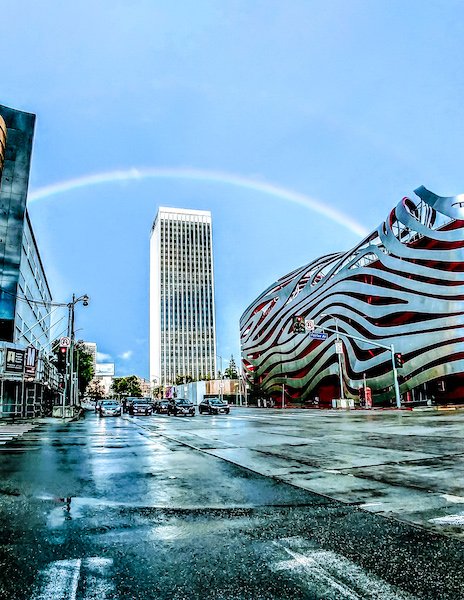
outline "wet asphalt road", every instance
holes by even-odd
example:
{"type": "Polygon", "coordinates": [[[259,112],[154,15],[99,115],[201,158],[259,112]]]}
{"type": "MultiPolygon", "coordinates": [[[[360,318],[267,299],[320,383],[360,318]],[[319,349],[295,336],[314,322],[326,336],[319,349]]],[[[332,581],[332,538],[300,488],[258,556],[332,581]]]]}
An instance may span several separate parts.
{"type": "Polygon", "coordinates": [[[246,600],[276,599],[353,600],[368,598],[380,600],[426,598],[435,600],[464,598],[463,566],[464,548],[462,542],[360,509],[357,503],[344,503],[299,488],[231,463],[211,453],[231,445],[221,441],[221,430],[241,435],[253,415],[236,412],[231,417],[182,419],[172,417],[100,418],[92,414],[78,423],[45,423],[0,447],[0,508],[1,530],[0,561],[0,598],[11,600],[56,600],[203,599],[246,600]],[[202,450],[191,444],[200,427],[209,429],[209,436],[203,436],[202,450]]]}

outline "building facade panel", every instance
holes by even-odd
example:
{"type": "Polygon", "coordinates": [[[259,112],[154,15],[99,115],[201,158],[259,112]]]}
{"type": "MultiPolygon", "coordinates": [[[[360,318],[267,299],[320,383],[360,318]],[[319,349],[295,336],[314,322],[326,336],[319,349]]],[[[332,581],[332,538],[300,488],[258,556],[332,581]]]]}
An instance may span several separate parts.
{"type": "Polygon", "coordinates": [[[380,347],[393,345],[404,365],[397,372],[403,402],[434,400],[440,402],[464,399],[464,340],[462,333],[464,318],[464,197],[440,197],[420,186],[415,192],[417,197],[403,199],[380,226],[351,251],[324,256],[282,278],[271,286],[246,310],[241,319],[242,361],[250,384],[263,393],[294,402],[330,404],[333,398],[357,398],[367,386],[372,390],[375,403],[388,405],[394,402],[394,376],[391,350],[380,347]],[[296,315],[314,321],[328,337],[319,341],[309,333],[294,333],[292,320],[296,315]],[[337,354],[334,342],[338,328],[342,354],[337,354]],[[340,369],[344,388],[340,391],[340,369]]]}
{"type": "Polygon", "coordinates": [[[40,256],[39,251],[27,211],[25,216],[18,283],[15,315],[14,342],[24,346],[31,345],[40,350],[49,350],[51,318],[50,313],[50,304],[52,298],[45,272],[40,256]],[[26,299],[34,299],[34,302],[30,302],[26,299]]]}
{"type": "Polygon", "coordinates": [[[33,136],[35,120],[35,115],[12,109],[0,105],[0,236],[0,340],[14,342],[14,322],[21,255],[23,233],[33,136]]]}
{"type": "Polygon", "coordinates": [[[150,380],[163,385],[173,383],[178,375],[189,375],[195,379],[215,373],[216,344],[215,327],[214,278],[211,213],[206,211],[166,208],[161,207],[153,225],[150,246],[150,380]]]}

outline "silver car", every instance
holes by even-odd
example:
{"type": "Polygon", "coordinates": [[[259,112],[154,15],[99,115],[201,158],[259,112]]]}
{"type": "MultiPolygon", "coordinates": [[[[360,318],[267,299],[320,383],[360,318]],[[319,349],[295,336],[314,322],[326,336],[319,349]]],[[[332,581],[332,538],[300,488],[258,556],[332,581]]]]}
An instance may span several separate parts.
{"type": "Polygon", "coordinates": [[[117,401],[113,400],[103,400],[99,406],[98,412],[100,416],[121,416],[121,406],[117,401]]]}

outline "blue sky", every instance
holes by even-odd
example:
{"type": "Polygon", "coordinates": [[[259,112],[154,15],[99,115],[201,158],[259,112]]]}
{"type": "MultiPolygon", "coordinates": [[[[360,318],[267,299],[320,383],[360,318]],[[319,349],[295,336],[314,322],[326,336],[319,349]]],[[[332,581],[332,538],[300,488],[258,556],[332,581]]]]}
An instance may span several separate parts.
{"type": "MultiPolygon", "coordinates": [[[[0,103],[37,114],[30,192],[36,192],[53,184],[113,171],[161,169],[211,171],[278,186],[296,192],[345,214],[367,231],[377,226],[399,200],[421,184],[441,195],[464,193],[461,141],[464,137],[462,46],[464,35],[464,3],[460,1],[372,0],[194,0],[110,0],[65,2],[61,0],[3,0],[2,5],[0,103]]],[[[78,336],[98,343],[98,349],[116,362],[117,374],[148,375],[148,255],[150,228],[159,205],[212,210],[215,258],[218,353],[225,357],[239,354],[238,320],[245,307],[276,278],[322,254],[352,248],[360,236],[338,222],[305,206],[225,181],[203,179],[139,177],[79,187],[29,202],[29,210],[55,300],[69,300],[73,292],[90,294],[91,306],[76,311],[78,336]]]]}

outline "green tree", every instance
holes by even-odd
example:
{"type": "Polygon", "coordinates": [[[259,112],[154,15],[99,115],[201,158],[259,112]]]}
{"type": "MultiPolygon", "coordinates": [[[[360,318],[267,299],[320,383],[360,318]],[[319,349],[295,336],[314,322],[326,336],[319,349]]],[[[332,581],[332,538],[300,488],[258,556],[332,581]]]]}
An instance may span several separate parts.
{"type": "Polygon", "coordinates": [[[164,396],[164,387],[162,386],[155,386],[153,390],[153,398],[157,399],[165,397],[164,396]]]}
{"type": "Polygon", "coordinates": [[[132,376],[114,378],[112,384],[111,389],[114,394],[120,397],[124,396],[135,397],[142,397],[142,392],[139,380],[137,376],[131,375],[132,376]]]}
{"type": "Polygon", "coordinates": [[[86,389],[86,395],[96,400],[99,400],[105,397],[105,390],[102,382],[98,379],[94,379],[90,381],[86,389]]]}
{"type": "Polygon", "coordinates": [[[93,379],[95,372],[92,354],[87,349],[83,341],[78,341],[74,347],[74,371],[78,376],[78,386],[80,398],[84,395],[91,380],[93,379]]]}
{"type": "Polygon", "coordinates": [[[229,362],[229,366],[225,369],[224,374],[225,378],[230,379],[238,379],[238,373],[236,364],[233,356],[232,354],[229,362]]]}

